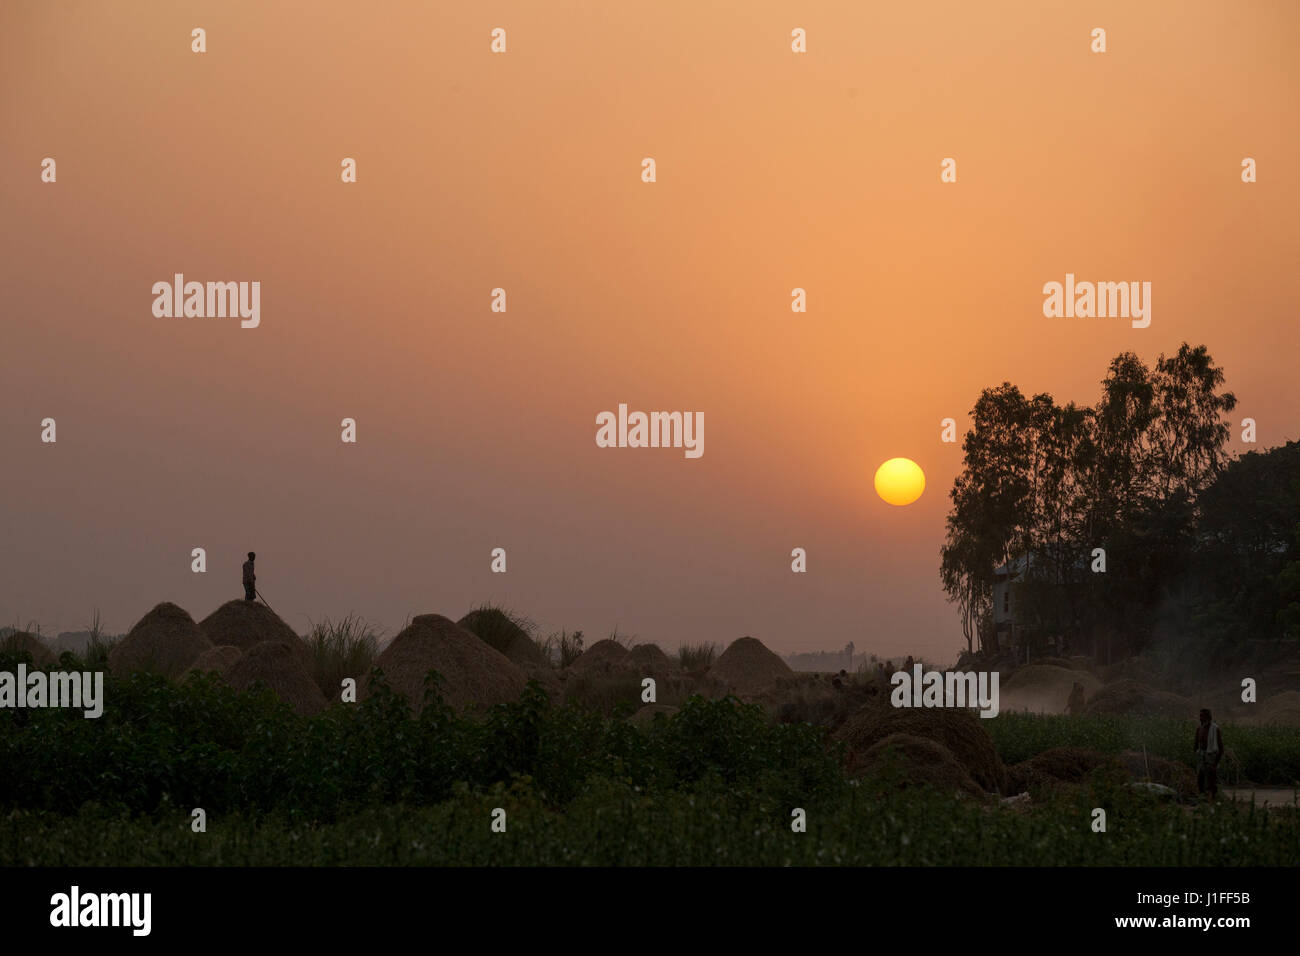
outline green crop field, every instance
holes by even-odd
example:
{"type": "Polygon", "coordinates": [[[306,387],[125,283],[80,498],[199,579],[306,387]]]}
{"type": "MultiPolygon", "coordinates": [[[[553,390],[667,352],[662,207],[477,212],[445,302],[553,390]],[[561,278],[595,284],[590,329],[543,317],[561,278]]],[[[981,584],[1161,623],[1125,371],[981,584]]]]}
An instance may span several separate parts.
{"type": "MultiPolygon", "coordinates": [[[[845,773],[841,746],[810,724],[774,722],[760,706],[697,697],[646,728],[584,709],[554,706],[535,684],[521,699],[477,715],[459,715],[433,699],[416,718],[403,699],[382,689],[357,705],[336,705],[314,718],[299,717],[269,692],[238,693],[216,680],[196,676],[178,685],[146,674],[120,680],[107,676],[104,716],[91,720],[69,709],[5,710],[0,721],[0,862],[9,865],[390,865],[428,864],[855,865],[1285,865],[1300,862],[1300,809],[1261,809],[1229,801],[1188,807],[1135,789],[1113,772],[1095,772],[1082,785],[1013,802],[955,796],[915,786],[887,771],[854,780],[845,773]],[[1093,809],[1107,812],[1106,833],[1093,832],[1093,809]],[[191,826],[195,808],[204,810],[206,832],[191,826]],[[794,832],[795,810],[803,810],[807,829],[794,832]]],[[[1176,721],[1007,715],[982,721],[1007,765],[1061,745],[1110,753],[1146,747],[1150,755],[1188,762],[1189,728],[1176,721]]],[[[1258,784],[1290,785],[1300,778],[1300,734],[1287,729],[1225,728],[1244,774],[1258,784]]]]}

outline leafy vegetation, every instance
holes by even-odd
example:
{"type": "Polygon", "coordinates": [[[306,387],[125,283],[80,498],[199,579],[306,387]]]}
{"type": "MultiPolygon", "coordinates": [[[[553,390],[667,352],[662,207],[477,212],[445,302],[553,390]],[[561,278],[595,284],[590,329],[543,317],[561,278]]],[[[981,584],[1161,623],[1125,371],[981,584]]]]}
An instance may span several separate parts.
{"type": "Polygon", "coordinates": [[[404,699],[390,691],[377,671],[378,685],[361,704],[335,706],[313,719],[299,717],[269,691],[240,694],[210,675],[194,674],[178,687],[154,675],[138,674],[122,681],[106,674],[104,716],[91,721],[70,709],[0,710],[0,807],[73,812],[88,800],[131,813],[154,813],[169,802],[221,812],[278,810],[312,819],[325,819],[362,806],[399,802],[424,806],[447,798],[457,784],[481,788],[529,776],[539,798],[556,807],[568,802],[594,778],[623,779],[654,790],[689,789],[708,777],[740,792],[795,794],[810,800],[838,778],[838,763],[822,743],[822,734],[806,726],[773,724],[760,706],[692,698],[673,721],[656,723],[648,732],[579,707],[553,707],[540,687],[533,683],[520,699],[473,716],[457,715],[434,693],[417,718],[404,699]]]}
{"type": "MultiPolygon", "coordinates": [[[[1101,776],[1076,793],[1036,798],[1028,810],[913,788],[899,791],[886,777],[855,781],[846,777],[838,745],[807,723],[776,723],[757,705],[692,697],[674,714],[642,727],[580,706],[554,706],[536,683],[519,700],[466,716],[444,706],[432,673],[426,705],[418,716],[375,673],[376,691],[356,705],[337,704],[314,718],[301,717],[268,691],[238,693],[210,675],[194,674],[178,685],[145,673],[121,680],[105,673],[105,714],[94,721],[67,709],[0,709],[0,859],[19,864],[597,864],[1000,864],[1149,865],[1294,863],[1300,856],[1300,810],[1258,811],[1225,803],[1191,809],[1158,801],[1101,776]],[[1092,806],[1108,807],[1109,833],[1102,839],[1087,826],[1092,806]],[[190,810],[203,807],[210,829],[201,837],[190,830],[190,810]],[[508,811],[507,835],[492,833],[489,823],[494,807],[508,811]],[[789,823],[795,807],[807,811],[807,833],[794,833],[789,823]]],[[[1187,761],[1187,728],[1178,721],[1040,717],[1009,713],[987,722],[1005,762],[1017,762],[1053,746],[1076,745],[1112,752],[1145,744],[1152,754],[1187,761]]],[[[1230,744],[1257,783],[1300,780],[1300,747],[1293,731],[1235,727],[1230,744]]],[[[0,670],[12,670],[16,659],[0,656],[0,670]]]]}
{"type": "MultiPolygon", "coordinates": [[[[1111,754],[1132,750],[1184,764],[1191,764],[1194,727],[1187,721],[1158,717],[1101,715],[1073,716],[1007,712],[984,722],[1004,763],[1016,764],[1046,750],[1058,747],[1080,747],[1111,754]]],[[[1229,787],[1245,781],[1260,785],[1300,786],[1300,732],[1291,727],[1224,725],[1227,757],[1220,767],[1220,784],[1229,787]]]]}
{"type": "Polygon", "coordinates": [[[514,639],[521,633],[531,640],[538,627],[531,618],[508,608],[486,602],[477,606],[464,616],[459,623],[498,651],[505,653],[514,639]]]}
{"type": "Polygon", "coordinates": [[[1300,810],[1267,812],[1229,802],[1185,811],[1131,790],[1097,788],[1039,806],[1027,813],[915,790],[902,794],[845,786],[832,804],[808,810],[806,833],[791,831],[791,805],[724,792],[648,793],[625,781],[602,780],[560,811],[538,796],[532,781],[522,779],[476,793],[462,788],[437,806],[378,806],[327,823],[311,824],[281,815],[209,814],[206,834],[193,834],[188,808],[169,808],[154,818],[131,816],[88,805],[72,816],[20,812],[0,818],[0,858],[17,865],[78,866],[123,865],[756,865],[897,865],[1190,866],[1294,865],[1300,846],[1300,810]],[[1108,833],[1093,833],[1090,826],[1093,806],[1108,807],[1108,833]],[[506,833],[491,832],[491,812],[499,807],[507,811],[506,833]]]}

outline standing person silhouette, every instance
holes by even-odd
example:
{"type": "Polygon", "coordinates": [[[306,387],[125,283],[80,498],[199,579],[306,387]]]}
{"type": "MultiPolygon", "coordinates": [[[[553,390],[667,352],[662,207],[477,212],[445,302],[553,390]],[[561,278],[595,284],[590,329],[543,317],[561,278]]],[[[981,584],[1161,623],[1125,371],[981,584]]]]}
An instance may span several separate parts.
{"type": "Polygon", "coordinates": [[[1194,743],[1198,788],[1198,793],[1208,793],[1209,799],[1214,800],[1217,795],[1217,768],[1223,753],[1223,742],[1220,728],[1212,719],[1211,710],[1201,709],[1199,716],[1199,725],[1197,729],[1194,743]]]}
{"type": "Polygon", "coordinates": [[[243,579],[243,585],[245,593],[245,601],[256,601],[256,595],[254,562],[256,557],[255,553],[250,551],[248,554],[248,560],[242,565],[243,579]]]}

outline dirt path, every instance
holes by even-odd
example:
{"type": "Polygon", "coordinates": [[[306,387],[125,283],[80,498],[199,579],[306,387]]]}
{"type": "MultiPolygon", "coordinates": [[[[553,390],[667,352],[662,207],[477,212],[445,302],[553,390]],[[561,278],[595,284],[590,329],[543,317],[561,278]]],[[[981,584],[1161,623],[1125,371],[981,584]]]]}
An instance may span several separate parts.
{"type": "Polygon", "coordinates": [[[1261,787],[1220,788],[1220,792],[1225,796],[1235,800],[1249,803],[1253,797],[1256,804],[1262,806],[1295,806],[1300,799],[1300,792],[1294,788],[1284,787],[1261,787]]]}

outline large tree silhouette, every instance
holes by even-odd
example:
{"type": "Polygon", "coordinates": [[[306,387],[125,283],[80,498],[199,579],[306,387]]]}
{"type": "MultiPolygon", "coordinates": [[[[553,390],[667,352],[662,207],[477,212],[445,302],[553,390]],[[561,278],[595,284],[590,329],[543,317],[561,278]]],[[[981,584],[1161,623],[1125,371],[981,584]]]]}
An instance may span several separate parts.
{"type": "Polygon", "coordinates": [[[992,596],[996,569],[1011,559],[1033,555],[1018,588],[1021,606],[1048,631],[1073,634],[1118,631],[1132,650],[1144,641],[1163,588],[1189,562],[1196,497],[1225,466],[1229,427],[1222,417],[1236,406],[1235,396],[1221,390],[1225,377],[1204,348],[1183,344],[1174,356],[1160,355],[1153,370],[1130,352],[1112,359],[1096,406],[1058,405],[1048,393],[1027,398],[1010,382],[983,390],[971,412],[972,426],[965,436],[963,469],[954,482],[940,572],[945,591],[958,606],[968,649],[992,650],[992,596]],[[1088,558],[1096,547],[1107,549],[1107,574],[1091,574],[1088,558]]]}

